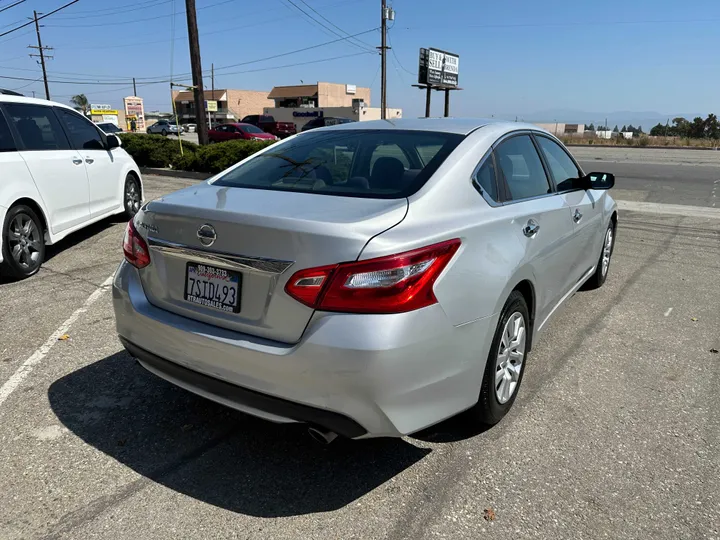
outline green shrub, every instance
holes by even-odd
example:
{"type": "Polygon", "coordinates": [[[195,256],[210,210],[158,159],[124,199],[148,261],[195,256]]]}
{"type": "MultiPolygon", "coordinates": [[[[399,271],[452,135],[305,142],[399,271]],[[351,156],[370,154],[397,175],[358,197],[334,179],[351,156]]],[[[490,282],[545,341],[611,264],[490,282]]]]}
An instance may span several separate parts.
{"type": "Polygon", "coordinates": [[[214,174],[222,171],[242,160],[272,144],[272,143],[257,141],[235,140],[199,147],[192,155],[188,155],[177,161],[177,168],[182,170],[204,172],[214,174]]]}
{"type": "Polygon", "coordinates": [[[198,145],[187,142],[182,143],[183,151],[187,156],[181,157],[179,141],[176,137],[164,137],[160,135],[136,134],[120,134],[122,146],[133,158],[140,167],[176,168],[181,159],[185,160],[197,151],[198,145]]]}
{"type": "Polygon", "coordinates": [[[637,142],[637,146],[643,147],[648,146],[649,142],[650,142],[649,137],[646,135],[642,135],[638,138],[637,142]]]}

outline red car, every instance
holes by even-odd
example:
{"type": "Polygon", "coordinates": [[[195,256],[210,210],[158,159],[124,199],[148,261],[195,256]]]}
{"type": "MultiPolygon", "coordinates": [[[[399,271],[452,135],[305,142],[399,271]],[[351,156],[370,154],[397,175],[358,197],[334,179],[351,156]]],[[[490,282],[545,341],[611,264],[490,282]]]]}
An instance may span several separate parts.
{"type": "Polygon", "coordinates": [[[278,140],[277,136],[264,132],[259,128],[250,124],[240,123],[233,123],[220,125],[208,131],[208,136],[211,143],[238,139],[253,140],[278,140]]]}

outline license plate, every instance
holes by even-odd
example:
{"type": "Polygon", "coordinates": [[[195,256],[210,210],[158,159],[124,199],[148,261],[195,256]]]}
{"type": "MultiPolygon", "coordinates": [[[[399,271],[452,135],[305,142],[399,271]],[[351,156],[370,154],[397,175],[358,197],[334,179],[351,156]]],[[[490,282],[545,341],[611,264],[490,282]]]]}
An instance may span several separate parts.
{"type": "Polygon", "coordinates": [[[231,313],[238,313],[240,309],[241,274],[223,269],[203,264],[187,263],[184,299],[192,303],[231,313]]]}

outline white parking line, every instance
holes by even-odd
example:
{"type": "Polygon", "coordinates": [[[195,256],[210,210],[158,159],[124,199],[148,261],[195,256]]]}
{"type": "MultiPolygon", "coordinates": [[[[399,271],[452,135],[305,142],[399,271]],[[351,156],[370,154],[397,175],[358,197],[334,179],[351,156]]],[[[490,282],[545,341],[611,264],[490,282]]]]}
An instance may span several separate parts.
{"type": "Polygon", "coordinates": [[[664,317],[668,317],[671,313],[673,310],[673,308],[671,307],[664,313],[664,317]]]}
{"type": "Polygon", "coordinates": [[[58,341],[60,337],[67,333],[72,325],[76,322],[80,315],[87,311],[88,308],[98,300],[104,291],[108,290],[114,276],[114,273],[104,281],[85,301],[81,307],[74,311],[68,319],[60,325],[44,344],[35,351],[15,372],[0,388],[0,407],[30,374],[36,365],[40,363],[58,341]]]}

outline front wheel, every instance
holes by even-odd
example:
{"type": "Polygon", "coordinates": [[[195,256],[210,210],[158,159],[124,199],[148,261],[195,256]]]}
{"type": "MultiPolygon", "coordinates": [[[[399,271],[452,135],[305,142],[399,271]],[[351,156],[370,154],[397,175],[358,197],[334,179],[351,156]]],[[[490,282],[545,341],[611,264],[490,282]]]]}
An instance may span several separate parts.
{"type": "Polygon", "coordinates": [[[161,132],[161,135],[165,137],[167,136],[167,132],[164,128],[161,132]]]}
{"type": "Polygon", "coordinates": [[[496,425],[511,408],[517,396],[523,376],[530,340],[530,319],[527,304],[522,294],[513,290],[503,308],[491,346],[486,366],[478,402],[468,413],[478,423],[485,425],[496,425]]]}
{"type": "Polygon", "coordinates": [[[125,211],[124,215],[128,220],[133,218],[136,215],[140,208],[142,203],[141,190],[139,182],[135,176],[129,173],[126,178],[123,194],[123,199],[125,211]]]}
{"type": "Polygon", "coordinates": [[[37,273],[44,260],[45,251],[44,236],[42,224],[35,212],[29,206],[19,205],[10,209],[6,216],[2,231],[3,239],[2,251],[3,255],[3,261],[0,268],[5,273],[15,278],[22,279],[29,277],[37,273]]]}
{"type": "Polygon", "coordinates": [[[595,273],[584,285],[584,289],[589,290],[600,288],[605,282],[607,278],[612,255],[614,250],[615,238],[615,225],[612,221],[606,230],[602,246],[595,273]]]}

